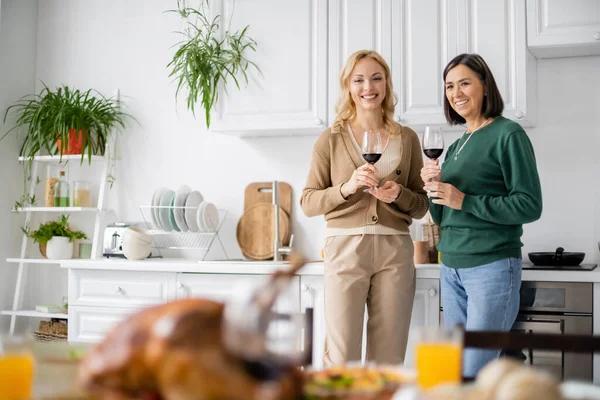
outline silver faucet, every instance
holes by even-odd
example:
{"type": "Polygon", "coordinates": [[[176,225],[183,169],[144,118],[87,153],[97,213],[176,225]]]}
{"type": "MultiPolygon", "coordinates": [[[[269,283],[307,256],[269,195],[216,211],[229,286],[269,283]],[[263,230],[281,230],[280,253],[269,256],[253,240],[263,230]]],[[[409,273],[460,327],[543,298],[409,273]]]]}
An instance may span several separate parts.
{"type": "Polygon", "coordinates": [[[292,233],[290,240],[289,246],[282,246],[280,235],[280,230],[279,217],[280,213],[279,200],[279,181],[273,181],[272,188],[272,199],[274,210],[274,234],[273,249],[274,261],[282,261],[282,255],[291,253],[294,236],[292,233]]]}

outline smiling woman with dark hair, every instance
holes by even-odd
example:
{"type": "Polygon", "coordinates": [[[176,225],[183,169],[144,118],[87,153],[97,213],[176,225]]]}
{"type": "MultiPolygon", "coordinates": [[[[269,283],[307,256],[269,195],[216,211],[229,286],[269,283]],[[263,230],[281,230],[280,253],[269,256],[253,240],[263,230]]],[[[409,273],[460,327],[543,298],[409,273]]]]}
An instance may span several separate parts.
{"type": "MultiPolygon", "coordinates": [[[[443,75],[445,87],[444,112],[449,125],[466,124],[466,133],[449,147],[442,168],[436,160],[428,160],[420,173],[429,194],[431,216],[443,231],[438,247],[441,253],[441,294],[444,312],[444,324],[448,327],[463,323],[467,330],[507,331],[511,329],[519,310],[519,293],[521,282],[521,239],[524,224],[539,219],[542,209],[542,196],[533,148],[525,132],[520,125],[501,116],[503,109],[503,102],[492,73],[483,58],[476,54],[460,54],[446,66],[443,75]]],[[[463,375],[473,377],[486,363],[499,355],[498,351],[466,349],[463,363],[463,375]]]]}

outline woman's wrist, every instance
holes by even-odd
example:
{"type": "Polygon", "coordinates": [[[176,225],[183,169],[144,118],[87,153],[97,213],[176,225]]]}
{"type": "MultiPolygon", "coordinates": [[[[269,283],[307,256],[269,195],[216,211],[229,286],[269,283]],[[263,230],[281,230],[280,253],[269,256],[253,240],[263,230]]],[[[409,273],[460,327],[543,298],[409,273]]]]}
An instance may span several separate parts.
{"type": "Polygon", "coordinates": [[[340,188],[340,192],[345,199],[352,194],[348,189],[348,182],[344,183],[343,183],[340,188]]]}

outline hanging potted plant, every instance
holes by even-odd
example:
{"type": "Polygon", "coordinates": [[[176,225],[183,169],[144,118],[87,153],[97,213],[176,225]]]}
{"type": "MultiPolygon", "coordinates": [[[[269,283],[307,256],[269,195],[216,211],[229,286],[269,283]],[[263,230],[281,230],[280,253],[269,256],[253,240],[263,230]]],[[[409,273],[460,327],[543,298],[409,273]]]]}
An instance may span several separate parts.
{"type": "Polygon", "coordinates": [[[71,230],[68,223],[68,216],[62,214],[58,219],[41,224],[36,231],[30,232],[23,228],[26,235],[34,240],[34,242],[39,244],[40,252],[43,257],[50,259],[71,259],[73,255],[73,240],[78,239],[88,239],[84,232],[71,230]]]}
{"type": "Polygon", "coordinates": [[[214,104],[218,99],[218,84],[226,84],[228,79],[232,79],[239,91],[240,88],[238,77],[243,77],[244,82],[248,83],[247,69],[251,65],[258,69],[254,63],[246,58],[245,54],[246,50],[256,51],[256,42],[247,36],[248,25],[241,30],[233,33],[227,30],[221,35],[219,31],[219,24],[220,14],[210,19],[206,9],[209,5],[208,0],[201,2],[199,9],[188,7],[186,0],[177,0],[178,9],[168,11],[178,13],[186,22],[185,29],[181,33],[185,38],[176,45],[177,49],[167,67],[171,69],[169,77],[174,77],[177,82],[176,98],[183,89],[187,92],[186,99],[187,108],[195,115],[196,104],[199,100],[204,111],[207,128],[210,127],[210,114],[214,104]]]}

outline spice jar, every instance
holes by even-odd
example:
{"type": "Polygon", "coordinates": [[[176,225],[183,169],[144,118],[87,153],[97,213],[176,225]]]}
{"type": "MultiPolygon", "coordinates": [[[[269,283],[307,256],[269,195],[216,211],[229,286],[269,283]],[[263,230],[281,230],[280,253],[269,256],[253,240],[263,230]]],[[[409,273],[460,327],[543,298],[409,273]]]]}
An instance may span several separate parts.
{"type": "Polygon", "coordinates": [[[91,207],[91,183],[88,181],[75,181],[73,184],[73,207],[91,207]]]}
{"type": "Polygon", "coordinates": [[[46,178],[44,184],[44,207],[54,207],[54,190],[55,184],[59,181],[58,172],[59,171],[58,166],[52,165],[47,165],[46,178]]]}

